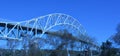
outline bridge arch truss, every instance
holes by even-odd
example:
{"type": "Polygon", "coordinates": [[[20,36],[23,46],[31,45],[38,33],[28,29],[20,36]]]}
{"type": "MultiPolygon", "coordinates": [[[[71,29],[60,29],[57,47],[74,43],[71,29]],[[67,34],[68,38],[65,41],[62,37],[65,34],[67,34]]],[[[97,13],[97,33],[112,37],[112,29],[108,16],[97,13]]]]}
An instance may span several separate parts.
{"type": "MultiPolygon", "coordinates": [[[[37,40],[35,39],[39,40],[37,42],[41,39],[46,41],[45,38],[42,38],[46,35],[44,34],[50,35],[54,35],[59,37],[63,37],[66,33],[65,34],[64,30],[62,34],[61,31],[57,30],[63,28],[61,27],[56,28],[58,27],[56,26],[60,26],[62,25],[64,29],[65,26],[65,29],[69,30],[69,32],[67,31],[66,30],[67,34],[64,38],[67,37],[72,36],[69,38],[67,38],[75,41],[81,42],[92,45],[93,46],[97,46],[95,45],[94,44],[89,41],[91,40],[87,40],[87,37],[86,37],[82,39],[81,38],[80,36],[82,36],[86,35],[86,31],[85,30],[79,22],[79,21],[74,18],[71,16],[65,14],[59,13],[52,13],[54,14],[50,14],[43,16],[41,16],[37,18],[32,18],[34,19],[18,22],[6,22],[0,21],[0,39],[3,40],[7,40],[24,41],[22,40],[26,41],[25,38],[34,40],[34,39],[37,40]],[[74,34],[72,34],[68,33],[70,32],[74,34]],[[75,31],[73,30],[74,28],[75,30],[75,31]],[[78,36],[75,36],[76,35],[78,36]]],[[[47,40],[49,40],[48,38],[47,40]]]]}

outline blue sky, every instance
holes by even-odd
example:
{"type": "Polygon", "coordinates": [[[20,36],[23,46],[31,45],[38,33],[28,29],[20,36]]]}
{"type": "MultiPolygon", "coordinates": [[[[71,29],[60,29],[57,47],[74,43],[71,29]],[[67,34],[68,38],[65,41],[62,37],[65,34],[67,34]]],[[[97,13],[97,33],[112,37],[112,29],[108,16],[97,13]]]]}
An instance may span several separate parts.
{"type": "Polygon", "coordinates": [[[0,18],[1,18],[14,21],[22,21],[31,19],[37,17],[52,13],[64,13],[72,16],[78,20],[79,20],[79,21],[84,27],[87,31],[88,35],[89,35],[97,39],[100,44],[101,42],[106,40],[107,39],[116,32],[115,29],[117,25],[120,21],[120,1],[118,0],[83,0],[85,1],[81,0],[18,0],[20,1],[16,0],[0,0],[0,18]]]}

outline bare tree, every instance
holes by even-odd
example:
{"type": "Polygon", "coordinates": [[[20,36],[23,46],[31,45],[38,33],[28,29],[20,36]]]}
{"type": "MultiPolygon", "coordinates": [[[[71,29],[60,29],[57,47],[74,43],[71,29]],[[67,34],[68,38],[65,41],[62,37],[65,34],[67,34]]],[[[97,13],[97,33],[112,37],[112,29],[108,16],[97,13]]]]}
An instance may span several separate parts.
{"type": "Polygon", "coordinates": [[[7,43],[8,48],[9,48],[12,53],[12,54],[10,55],[15,56],[16,47],[19,46],[19,42],[15,40],[8,40],[7,43]]]}
{"type": "Polygon", "coordinates": [[[116,34],[112,36],[112,40],[119,45],[120,45],[120,23],[119,23],[116,29],[117,31],[117,33],[116,34]]]}

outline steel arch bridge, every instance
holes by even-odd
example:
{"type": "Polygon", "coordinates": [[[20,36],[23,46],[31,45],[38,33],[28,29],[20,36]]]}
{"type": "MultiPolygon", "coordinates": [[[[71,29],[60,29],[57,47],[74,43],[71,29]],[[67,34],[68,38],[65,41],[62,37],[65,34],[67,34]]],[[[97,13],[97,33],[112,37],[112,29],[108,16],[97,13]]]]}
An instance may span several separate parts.
{"type": "MultiPolygon", "coordinates": [[[[49,40],[51,39],[49,38],[47,40],[47,37],[52,37],[50,38],[53,39],[53,35],[55,37],[59,37],[68,41],[68,39],[74,41],[82,43],[92,45],[90,46],[97,47],[97,48],[99,47],[92,42],[91,41],[88,37],[85,37],[86,33],[85,29],[82,26],[76,19],[71,16],[65,14],[59,13],[52,13],[54,14],[50,14],[43,16],[41,16],[37,18],[32,18],[34,19],[18,22],[14,22],[4,21],[0,21],[0,40],[15,41],[21,42],[22,41],[26,41],[26,38],[31,40],[31,42],[39,42],[40,40],[44,41],[43,40],[47,42],[50,42],[49,40]],[[61,29],[63,30],[60,30],[61,29]]],[[[62,41],[61,42],[53,40],[51,41],[54,41],[51,43],[56,42],[57,42],[61,43],[62,41]]],[[[68,44],[67,42],[66,44],[68,44]]]]}

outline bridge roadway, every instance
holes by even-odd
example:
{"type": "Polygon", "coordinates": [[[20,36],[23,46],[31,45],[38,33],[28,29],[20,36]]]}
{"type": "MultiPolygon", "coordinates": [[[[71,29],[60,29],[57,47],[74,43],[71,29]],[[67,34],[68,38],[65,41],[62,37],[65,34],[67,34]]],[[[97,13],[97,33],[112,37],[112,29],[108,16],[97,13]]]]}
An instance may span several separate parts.
{"type": "MultiPolygon", "coordinates": [[[[65,37],[64,35],[66,34],[57,34],[57,32],[53,32],[49,31],[50,32],[46,32],[43,34],[48,34],[58,36],[58,37],[65,38],[69,35],[70,35],[72,36],[67,38],[67,39],[80,42],[82,43],[89,44],[95,47],[99,48],[100,47],[90,42],[88,42],[84,40],[79,39],[74,36],[73,36],[70,34],[68,33],[65,37]]],[[[7,26],[6,25],[6,23],[0,22],[0,27],[7,27],[7,28],[11,29],[15,26],[15,28],[13,29],[18,29],[18,27],[20,31],[21,29],[20,30],[20,26],[22,29],[22,30],[26,30],[31,31],[31,29],[33,33],[35,33],[36,29],[37,28],[33,28],[33,29],[30,27],[23,26],[17,25],[17,26],[14,25],[16,24],[7,23],[7,26]]],[[[37,29],[37,33],[42,33],[43,31],[41,29],[37,29]]],[[[3,38],[7,40],[10,38],[8,37],[4,38],[6,37],[0,37],[1,40],[3,38]]],[[[10,39],[12,39],[11,37],[10,39]]],[[[1,34],[1,33],[0,32],[0,34],[1,34]]],[[[14,39],[14,38],[13,37],[13,39],[14,39]]]]}

